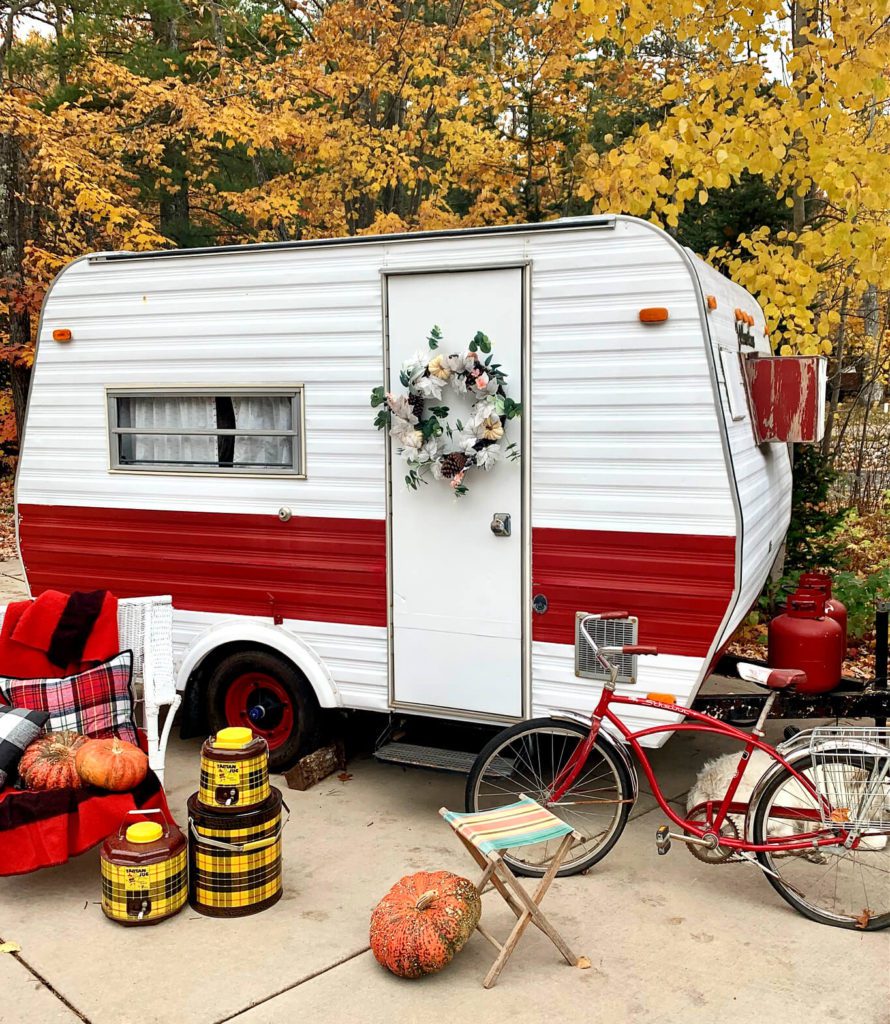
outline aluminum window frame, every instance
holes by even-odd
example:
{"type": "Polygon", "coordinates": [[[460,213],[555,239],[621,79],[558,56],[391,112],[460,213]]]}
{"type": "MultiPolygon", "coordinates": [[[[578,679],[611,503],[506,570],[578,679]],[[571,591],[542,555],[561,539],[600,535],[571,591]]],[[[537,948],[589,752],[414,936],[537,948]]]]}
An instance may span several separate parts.
{"type": "Polygon", "coordinates": [[[105,387],[106,430],[108,439],[109,472],[123,474],[306,480],[305,385],[301,384],[216,385],[115,385],[105,387]],[[290,400],[293,428],[287,431],[226,428],[203,429],[199,428],[177,429],[120,427],[118,423],[118,398],[166,399],[216,397],[286,398],[290,400]],[[204,467],[193,465],[129,464],[120,462],[120,436],[143,434],[202,436],[290,436],[294,464],[291,469],[228,466],[210,465],[204,467]]]}

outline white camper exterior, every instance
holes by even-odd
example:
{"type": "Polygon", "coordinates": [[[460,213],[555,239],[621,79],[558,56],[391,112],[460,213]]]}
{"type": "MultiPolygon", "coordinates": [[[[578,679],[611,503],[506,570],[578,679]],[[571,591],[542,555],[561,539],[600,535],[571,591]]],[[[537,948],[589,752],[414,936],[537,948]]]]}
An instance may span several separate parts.
{"type": "MultiPolygon", "coordinates": [[[[789,521],[791,473],[785,444],[757,445],[747,405],[742,353],[769,350],[757,301],[645,221],[610,216],[510,227],[142,254],[104,253],[77,259],[57,277],[44,306],[17,483],[19,543],[31,590],[109,588],[119,595],[173,594],[179,688],[204,678],[223,652],[270,651],[293,665],[322,707],[393,711],[495,723],[566,710],[589,711],[600,691],[575,643],[576,613],[621,609],[638,618],[638,643],[658,646],[660,655],[625,665],[626,687],[675,695],[678,704],[690,705],[714,658],[758,597],[789,521]],[[456,500],[441,479],[415,492],[405,487],[403,462],[373,422],[369,393],[381,383],[398,392],[400,362],[424,344],[433,323],[443,330],[442,352],[462,351],[477,329],[487,333],[524,415],[506,426],[522,457],[474,474],[468,495],[456,500]],[[496,536],[489,527],[494,513],[511,516],[510,536],[496,536]],[[219,466],[189,464],[210,443],[219,454],[219,466]],[[640,310],[666,307],[666,322],[642,323],[640,310]],[[754,327],[739,341],[738,309],[753,317],[754,327]],[[155,462],[149,466],[132,454],[141,446],[155,462]],[[54,331],[70,331],[70,342],[53,341],[54,331]]],[[[658,722],[655,709],[632,710],[640,727],[658,722]]]]}

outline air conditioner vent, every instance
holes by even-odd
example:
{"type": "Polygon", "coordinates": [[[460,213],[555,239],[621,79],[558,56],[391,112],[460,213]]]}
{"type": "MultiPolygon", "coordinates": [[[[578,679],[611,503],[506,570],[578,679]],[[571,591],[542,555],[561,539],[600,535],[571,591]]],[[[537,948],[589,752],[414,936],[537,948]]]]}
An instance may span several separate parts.
{"type": "MultiPolygon", "coordinates": [[[[638,618],[632,617],[627,619],[609,619],[588,621],[586,628],[598,646],[613,646],[636,645],[638,641],[638,618]]],[[[577,612],[576,617],[575,642],[575,674],[580,677],[606,681],[610,676],[599,664],[590,645],[581,632],[580,623],[591,612],[577,612]]],[[[637,665],[637,655],[616,655],[609,658],[620,667],[616,681],[631,684],[636,683],[637,665]]]]}

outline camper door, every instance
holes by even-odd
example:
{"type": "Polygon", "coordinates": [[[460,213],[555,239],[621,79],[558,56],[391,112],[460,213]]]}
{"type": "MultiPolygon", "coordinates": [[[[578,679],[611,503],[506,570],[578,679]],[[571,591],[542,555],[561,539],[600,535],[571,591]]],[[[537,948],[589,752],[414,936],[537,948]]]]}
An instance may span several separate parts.
{"type": "MultiPolygon", "coordinates": [[[[488,471],[475,467],[465,474],[466,495],[456,496],[450,481],[429,476],[415,490],[406,485],[408,469],[397,441],[389,438],[390,486],[391,683],[393,704],[471,713],[482,716],[519,717],[523,711],[524,508],[522,460],[505,457],[509,442],[521,446],[521,419],[507,421],[499,461],[488,471]]],[[[391,274],[385,278],[387,318],[387,369],[389,390],[397,395],[408,393],[399,376],[404,363],[418,353],[426,360],[438,353],[467,355],[472,338],[481,330],[491,339],[493,360],[508,374],[507,393],[516,402],[522,399],[524,270],[513,267],[469,271],[391,274]],[[428,337],[436,325],[443,336],[435,352],[429,352],[428,337]]],[[[427,400],[425,409],[447,405],[454,438],[446,441],[446,450],[459,449],[458,421],[467,429],[473,395],[458,392],[448,383],[439,400],[427,400]]]]}

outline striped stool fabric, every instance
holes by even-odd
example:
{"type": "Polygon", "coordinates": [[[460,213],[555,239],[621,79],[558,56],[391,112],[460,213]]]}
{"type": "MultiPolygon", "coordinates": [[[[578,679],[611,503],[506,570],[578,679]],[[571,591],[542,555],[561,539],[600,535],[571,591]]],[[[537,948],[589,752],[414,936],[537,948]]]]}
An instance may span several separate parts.
{"type": "Polygon", "coordinates": [[[489,881],[517,917],[517,922],[505,943],[501,944],[480,925],[476,928],[498,951],[498,955],[483,984],[489,989],[495,982],[529,923],[533,922],[551,940],[568,963],[579,968],[589,968],[590,964],[586,957],[577,957],[562,937],[541,911],[540,904],[573,843],[582,838],[572,827],[527,796],[521,795],[520,800],[496,809],[475,813],[460,813],[441,808],[439,813],[453,829],[471,856],[484,870],[477,887],[481,894],[489,881]],[[502,851],[512,848],[540,843],[562,838],[561,842],[534,894],[530,896],[503,858],[502,851]]]}
{"type": "Polygon", "coordinates": [[[484,854],[519,846],[531,845],[562,837],[573,832],[573,828],[528,797],[524,797],[517,802],[489,811],[474,813],[460,813],[445,811],[443,816],[459,835],[467,840],[484,854]]]}

